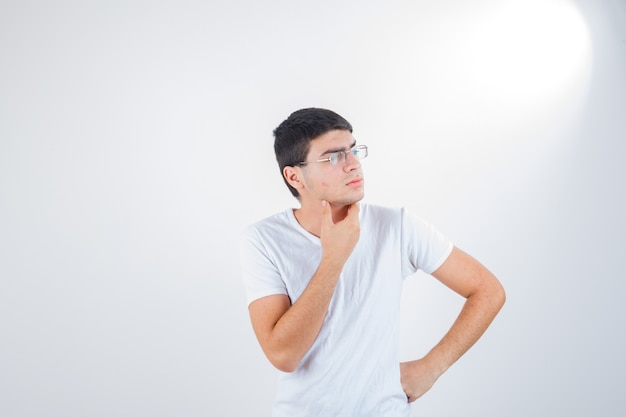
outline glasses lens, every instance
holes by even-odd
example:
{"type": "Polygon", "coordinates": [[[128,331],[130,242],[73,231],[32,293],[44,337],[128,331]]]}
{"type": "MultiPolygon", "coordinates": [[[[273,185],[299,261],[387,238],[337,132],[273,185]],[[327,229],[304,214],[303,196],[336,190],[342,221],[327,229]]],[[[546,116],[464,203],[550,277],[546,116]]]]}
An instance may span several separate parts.
{"type": "Polygon", "coordinates": [[[366,157],[367,157],[368,153],[367,147],[363,145],[361,146],[359,146],[353,149],[352,152],[358,159],[362,159],[366,157]]]}
{"type": "Polygon", "coordinates": [[[340,153],[334,153],[330,154],[329,159],[330,164],[334,166],[337,165],[343,155],[343,154],[339,152],[340,153]]]}

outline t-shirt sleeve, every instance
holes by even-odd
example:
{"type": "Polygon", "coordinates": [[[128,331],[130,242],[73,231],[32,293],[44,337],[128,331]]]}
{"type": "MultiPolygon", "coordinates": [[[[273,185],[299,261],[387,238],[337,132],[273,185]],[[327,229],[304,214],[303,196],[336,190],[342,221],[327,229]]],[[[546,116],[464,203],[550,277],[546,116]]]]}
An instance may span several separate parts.
{"type": "Polygon", "coordinates": [[[434,226],[422,219],[410,213],[404,207],[402,210],[402,247],[404,251],[403,256],[403,276],[405,277],[414,273],[419,269],[429,274],[433,272],[443,264],[450,254],[453,248],[453,243],[437,230],[434,226]]]}
{"type": "Polygon", "coordinates": [[[240,260],[242,271],[243,281],[246,292],[246,297],[248,305],[255,300],[269,295],[282,294],[288,295],[286,286],[272,257],[263,243],[259,231],[252,227],[248,227],[242,234],[240,240],[240,260]]]}

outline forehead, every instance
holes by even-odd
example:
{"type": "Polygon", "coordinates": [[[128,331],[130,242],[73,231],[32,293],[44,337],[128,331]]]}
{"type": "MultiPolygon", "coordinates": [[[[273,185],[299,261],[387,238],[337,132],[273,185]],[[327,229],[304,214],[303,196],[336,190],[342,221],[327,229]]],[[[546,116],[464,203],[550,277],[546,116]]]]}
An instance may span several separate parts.
{"type": "Polygon", "coordinates": [[[355,144],[355,140],[351,132],[347,130],[332,130],[312,140],[309,147],[309,155],[315,155],[319,156],[327,152],[343,150],[348,150],[355,144]]]}

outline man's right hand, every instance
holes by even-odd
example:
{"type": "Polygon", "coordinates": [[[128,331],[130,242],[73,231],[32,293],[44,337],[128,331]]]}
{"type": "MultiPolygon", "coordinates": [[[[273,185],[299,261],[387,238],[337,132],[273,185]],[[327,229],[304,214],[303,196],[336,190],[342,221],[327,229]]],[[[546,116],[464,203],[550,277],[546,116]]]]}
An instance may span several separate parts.
{"type": "Polygon", "coordinates": [[[359,211],[359,203],[353,203],[347,207],[347,213],[345,218],[335,223],[334,221],[330,203],[326,201],[322,201],[322,220],[320,238],[324,257],[328,259],[334,260],[342,265],[346,262],[359,239],[360,234],[359,211]]]}

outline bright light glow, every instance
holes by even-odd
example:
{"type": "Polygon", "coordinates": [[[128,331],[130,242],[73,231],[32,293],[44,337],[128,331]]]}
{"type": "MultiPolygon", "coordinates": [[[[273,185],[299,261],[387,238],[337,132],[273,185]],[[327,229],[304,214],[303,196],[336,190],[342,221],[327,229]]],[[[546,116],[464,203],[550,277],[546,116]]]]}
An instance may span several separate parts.
{"type": "Polygon", "coordinates": [[[577,9],[569,0],[520,0],[505,2],[484,16],[468,39],[466,53],[467,65],[464,69],[469,81],[484,94],[494,99],[510,102],[528,101],[537,102],[543,99],[554,100],[556,95],[568,94],[579,89],[589,75],[591,59],[591,42],[585,22],[577,9]]]}
{"type": "MultiPolygon", "coordinates": [[[[479,0],[455,3],[455,8],[447,2],[424,1],[405,3],[402,10],[393,8],[375,19],[376,25],[368,27],[367,36],[355,36],[354,44],[338,49],[352,54],[347,61],[350,77],[342,79],[341,88],[359,95],[363,89],[374,99],[355,103],[348,93],[350,113],[363,115],[357,126],[369,135],[365,140],[376,152],[379,162],[396,164],[395,174],[402,178],[428,178],[428,181],[415,181],[413,195],[426,195],[444,205],[455,206],[447,199],[457,190],[469,190],[495,167],[505,165],[526,155],[537,154],[557,143],[545,140],[545,132],[576,116],[589,85],[592,59],[592,43],[587,23],[571,0],[479,0]],[[390,138],[401,138],[403,148],[412,151],[399,154],[387,146],[390,138]],[[394,120],[380,131],[372,120],[394,120]]],[[[369,179],[368,192],[392,204],[407,204],[405,195],[388,186],[388,178],[369,179]]],[[[416,196],[415,205],[423,209],[424,205],[416,196]]]]}

